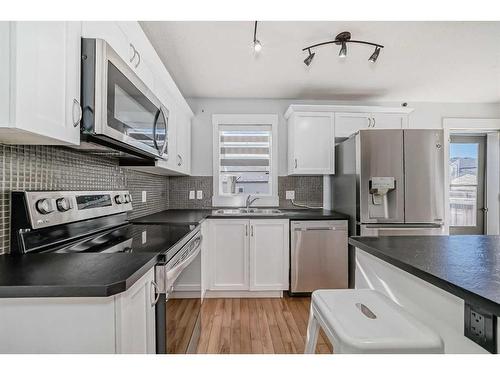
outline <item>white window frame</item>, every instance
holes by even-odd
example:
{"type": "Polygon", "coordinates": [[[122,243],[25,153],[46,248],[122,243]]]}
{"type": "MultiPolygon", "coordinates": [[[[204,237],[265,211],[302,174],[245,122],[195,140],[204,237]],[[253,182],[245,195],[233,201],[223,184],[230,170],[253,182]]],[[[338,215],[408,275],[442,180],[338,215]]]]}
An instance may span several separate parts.
{"type": "Polygon", "coordinates": [[[212,114],[213,136],[213,190],[212,205],[215,207],[245,207],[247,195],[243,194],[239,194],[231,196],[223,195],[219,195],[219,180],[220,176],[219,171],[219,153],[220,149],[219,144],[219,127],[225,125],[249,125],[253,126],[258,125],[267,126],[271,125],[271,153],[270,158],[271,190],[269,195],[252,195],[259,198],[252,206],[275,207],[279,205],[278,188],[278,114],[212,114]]]}

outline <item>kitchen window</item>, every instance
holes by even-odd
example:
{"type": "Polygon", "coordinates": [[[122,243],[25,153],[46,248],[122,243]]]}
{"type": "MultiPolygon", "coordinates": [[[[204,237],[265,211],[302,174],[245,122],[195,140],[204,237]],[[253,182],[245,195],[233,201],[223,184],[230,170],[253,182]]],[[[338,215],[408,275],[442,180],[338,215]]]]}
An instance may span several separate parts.
{"type": "Polygon", "coordinates": [[[244,206],[249,195],[258,199],[253,205],[258,206],[278,206],[277,175],[277,133],[278,119],[277,115],[257,115],[213,115],[213,202],[213,206],[233,206],[237,207],[244,206]]]}

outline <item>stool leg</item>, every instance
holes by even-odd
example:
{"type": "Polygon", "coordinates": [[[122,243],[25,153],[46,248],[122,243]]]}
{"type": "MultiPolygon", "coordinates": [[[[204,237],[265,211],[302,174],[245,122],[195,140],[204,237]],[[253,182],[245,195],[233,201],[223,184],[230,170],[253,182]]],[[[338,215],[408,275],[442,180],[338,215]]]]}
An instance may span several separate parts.
{"type": "Polygon", "coordinates": [[[304,354],[314,354],[317,342],[319,330],[319,324],[317,320],[314,316],[312,309],[311,308],[309,319],[307,331],[307,335],[304,354]]]}

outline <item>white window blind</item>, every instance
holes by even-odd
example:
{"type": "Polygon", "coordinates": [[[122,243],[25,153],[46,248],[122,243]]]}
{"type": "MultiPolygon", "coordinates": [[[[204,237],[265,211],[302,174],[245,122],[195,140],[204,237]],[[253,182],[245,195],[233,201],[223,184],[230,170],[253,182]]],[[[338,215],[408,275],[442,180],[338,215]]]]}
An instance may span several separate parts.
{"type": "Polygon", "coordinates": [[[265,195],[271,192],[271,181],[270,177],[272,161],[272,127],[269,125],[260,125],[256,126],[246,125],[223,125],[219,127],[219,159],[218,163],[220,180],[219,189],[219,194],[223,195],[246,194],[260,194],[265,195]]]}

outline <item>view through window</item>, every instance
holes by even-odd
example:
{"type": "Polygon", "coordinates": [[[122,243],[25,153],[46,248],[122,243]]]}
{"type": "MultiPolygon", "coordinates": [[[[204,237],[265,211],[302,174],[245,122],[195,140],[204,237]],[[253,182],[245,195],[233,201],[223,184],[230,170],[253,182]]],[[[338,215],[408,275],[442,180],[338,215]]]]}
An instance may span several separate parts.
{"type": "Polygon", "coordinates": [[[483,204],[483,183],[484,173],[482,169],[484,166],[483,160],[484,144],[482,137],[453,137],[450,146],[449,171],[450,175],[449,199],[450,209],[450,227],[463,227],[476,228],[480,233],[482,230],[482,217],[478,213],[483,204]]]}

